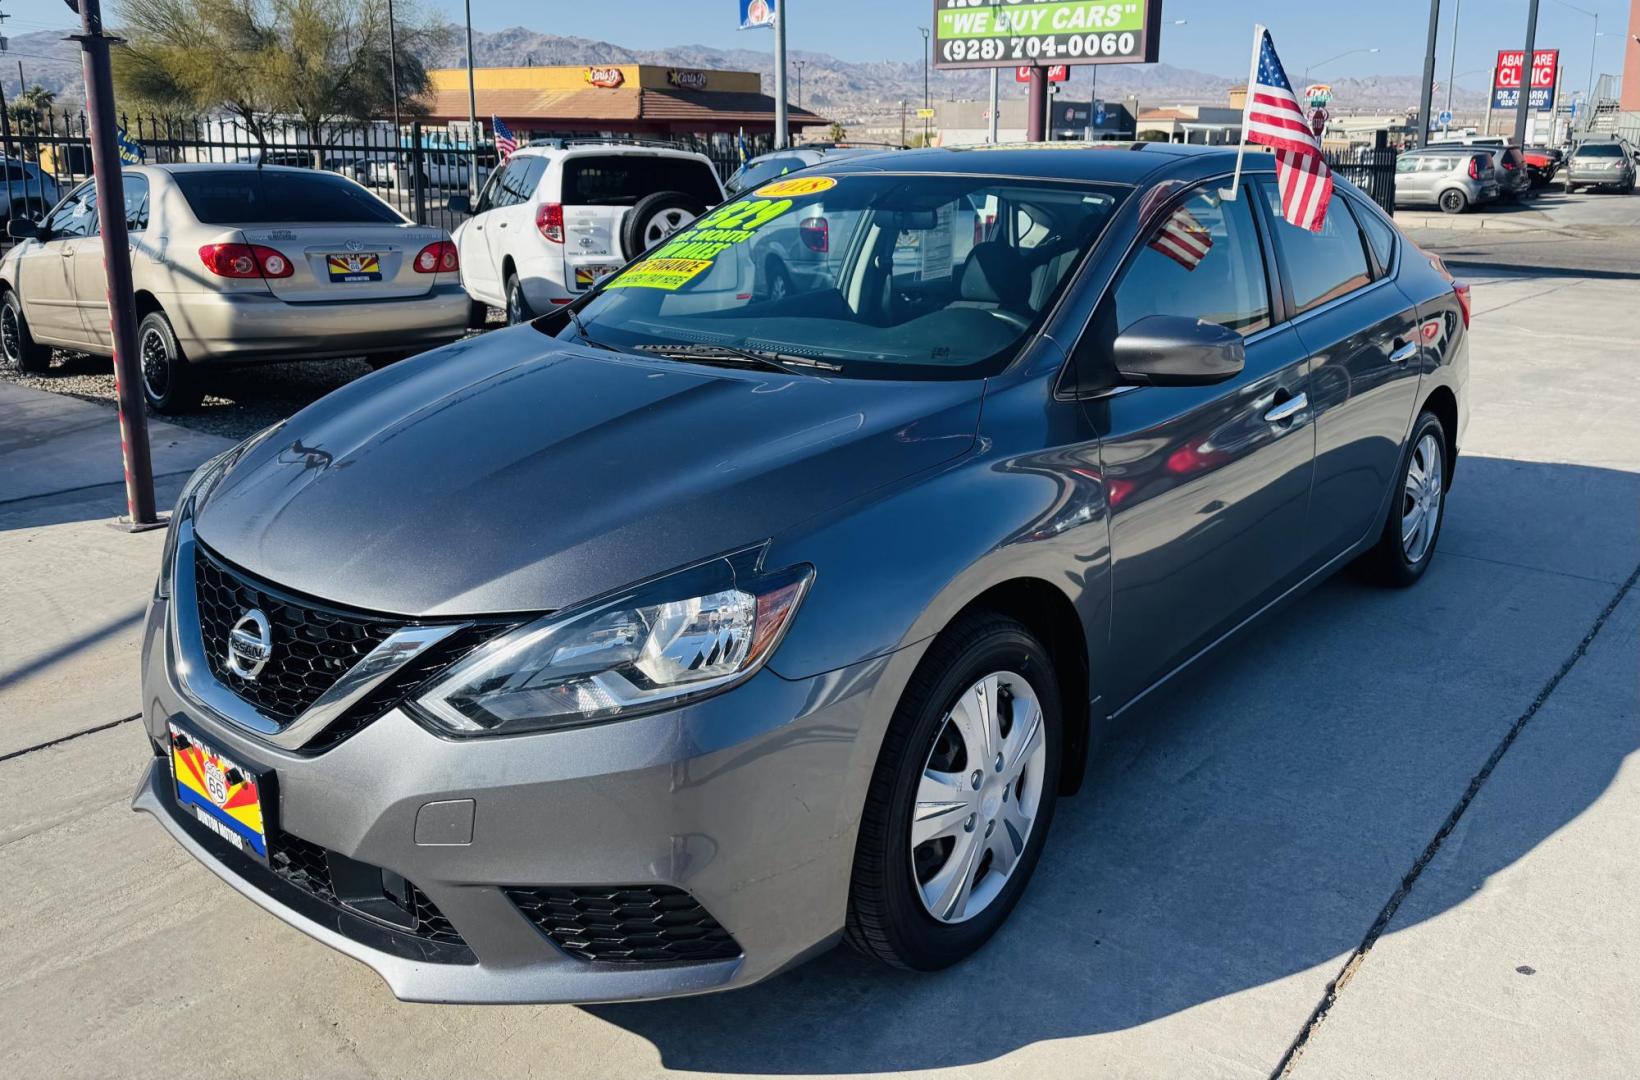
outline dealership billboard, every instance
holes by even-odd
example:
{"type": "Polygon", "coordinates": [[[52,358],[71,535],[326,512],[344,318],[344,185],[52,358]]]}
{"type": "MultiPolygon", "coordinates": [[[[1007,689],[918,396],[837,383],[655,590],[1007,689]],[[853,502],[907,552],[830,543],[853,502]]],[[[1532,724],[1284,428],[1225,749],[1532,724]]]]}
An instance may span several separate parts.
{"type": "Polygon", "coordinates": [[[934,0],[934,63],[937,68],[952,69],[1031,65],[1153,63],[1158,59],[1162,0],[934,0]]]}
{"type": "MultiPolygon", "coordinates": [[[[1518,107],[1520,92],[1526,81],[1523,50],[1505,50],[1498,53],[1494,74],[1491,106],[1495,109],[1512,110],[1518,107]]],[[[1529,107],[1537,111],[1548,111],[1554,108],[1556,87],[1558,76],[1558,50],[1535,50],[1531,69],[1529,107]]]]}

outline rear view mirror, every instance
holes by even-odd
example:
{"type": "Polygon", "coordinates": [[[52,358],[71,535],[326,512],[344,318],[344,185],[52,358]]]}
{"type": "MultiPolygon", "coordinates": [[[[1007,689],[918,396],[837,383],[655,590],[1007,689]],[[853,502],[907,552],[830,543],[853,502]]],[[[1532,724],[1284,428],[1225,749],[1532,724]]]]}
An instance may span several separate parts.
{"type": "Polygon", "coordinates": [[[452,194],[447,198],[446,208],[450,213],[471,214],[471,204],[470,197],[466,194],[452,194]]]}
{"type": "Polygon", "coordinates": [[[1234,331],[1214,323],[1178,316],[1154,315],[1141,319],[1117,336],[1112,348],[1114,368],[1124,381],[1131,384],[1157,386],[1198,386],[1215,384],[1229,379],[1243,371],[1245,351],[1242,337],[1234,331]]]}
{"type": "Polygon", "coordinates": [[[14,216],[8,220],[7,231],[9,236],[14,239],[40,238],[41,234],[41,227],[39,223],[28,219],[14,216]]]}

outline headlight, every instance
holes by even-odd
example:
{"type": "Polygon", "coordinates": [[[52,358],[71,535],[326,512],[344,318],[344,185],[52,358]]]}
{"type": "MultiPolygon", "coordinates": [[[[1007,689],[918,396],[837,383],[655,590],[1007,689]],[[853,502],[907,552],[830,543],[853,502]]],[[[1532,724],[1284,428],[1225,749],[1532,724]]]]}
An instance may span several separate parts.
{"type": "Polygon", "coordinates": [[[725,690],[751,676],[774,650],[813,578],[813,567],[801,566],[766,574],[757,567],[763,548],[710,561],[608,598],[525,625],[462,662],[418,701],[420,716],[445,735],[466,736],[560,729],[633,716],[683,704],[725,690]]]}
{"type": "Polygon", "coordinates": [[[192,514],[196,506],[204,503],[216,485],[239,459],[282,426],[282,421],[261,431],[237,445],[205,462],[186,481],[178,497],[167,531],[156,594],[157,598],[168,598],[172,590],[179,521],[192,514]]]}

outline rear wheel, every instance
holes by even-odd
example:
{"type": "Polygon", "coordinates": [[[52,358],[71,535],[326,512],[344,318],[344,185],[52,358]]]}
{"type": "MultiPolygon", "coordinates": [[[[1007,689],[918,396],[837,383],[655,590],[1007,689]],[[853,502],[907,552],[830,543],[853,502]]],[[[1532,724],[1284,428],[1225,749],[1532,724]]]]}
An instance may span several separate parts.
{"type": "Polygon", "coordinates": [[[516,273],[509,273],[506,282],[506,321],[510,326],[530,321],[534,316],[516,273]]]}
{"type": "Polygon", "coordinates": [[[1423,412],[1414,428],[1409,449],[1398,477],[1391,510],[1378,543],[1362,560],[1362,568],[1374,579],[1391,586],[1406,587],[1421,579],[1433,557],[1443,519],[1447,477],[1450,473],[1446,435],[1439,419],[1431,412],[1423,412]]]}
{"type": "Polygon", "coordinates": [[[1440,209],[1445,213],[1452,214],[1458,214],[1464,212],[1469,207],[1469,201],[1464,192],[1458,189],[1449,189],[1441,193],[1439,200],[1440,209]]]}
{"type": "Polygon", "coordinates": [[[8,289],[0,298],[0,350],[8,367],[22,372],[37,373],[46,371],[50,365],[51,349],[35,342],[29,330],[19,297],[15,291],[8,289]]]}
{"type": "Polygon", "coordinates": [[[1575,193],[1578,189],[1578,185],[1567,180],[1565,187],[1566,192],[1569,194],[1575,193]]]}
{"type": "Polygon", "coordinates": [[[785,265],[778,256],[770,256],[767,265],[767,283],[766,293],[768,300],[782,300],[792,295],[795,289],[791,276],[785,265]]]}
{"type": "Polygon", "coordinates": [[[892,966],[917,970],[941,969],[972,955],[1001,926],[1024,891],[1045,842],[1056,801],[1063,715],[1057,680],[1045,648],[1021,623],[999,614],[979,612],[961,618],[937,638],[921,662],[889,726],[868,793],[857,842],[845,936],[853,947],[892,966]]]}
{"type": "Polygon", "coordinates": [[[203,388],[197,371],[182,353],[169,320],[162,312],[154,311],[143,317],[138,329],[138,348],[145,399],[152,410],[162,413],[178,413],[190,411],[198,407],[203,397],[203,388]]]}

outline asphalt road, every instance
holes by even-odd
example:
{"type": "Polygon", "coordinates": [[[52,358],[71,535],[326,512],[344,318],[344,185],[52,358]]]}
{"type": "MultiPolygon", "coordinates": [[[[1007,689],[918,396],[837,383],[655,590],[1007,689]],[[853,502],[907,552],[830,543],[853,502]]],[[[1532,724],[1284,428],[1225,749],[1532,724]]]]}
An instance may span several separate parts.
{"type": "Polygon", "coordinates": [[[1640,281],[1640,192],[1633,195],[1582,191],[1569,196],[1558,184],[1518,204],[1451,216],[1402,211],[1397,216],[1406,234],[1422,247],[1442,255],[1451,267],[1467,274],[1530,270],[1558,276],[1592,275],[1614,279],[1640,281]]]}
{"type": "MultiPolygon", "coordinates": [[[[1474,274],[1472,418],[1435,563],[1416,589],[1384,592],[1341,577],[1301,600],[1128,719],[1075,798],[1062,804],[1037,877],[1007,928],[973,961],[937,975],[894,974],[841,950],[763,985],[713,998],[611,1007],[445,1007],[400,1005],[370,971],[289,929],[217,881],[126,804],[149,751],[137,725],[136,636],[162,537],[113,531],[118,469],[109,415],[87,404],[18,391],[0,435],[0,1029],[6,1074],[21,1077],[645,1077],[675,1072],[698,1076],[1139,1077],[1632,1077],[1640,1074],[1640,702],[1636,702],[1640,628],[1640,382],[1635,381],[1634,281],[1553,273],[1474,274]]],[[[222,440],[166,427],[166,453],[201,458],[222,440]]]]}

